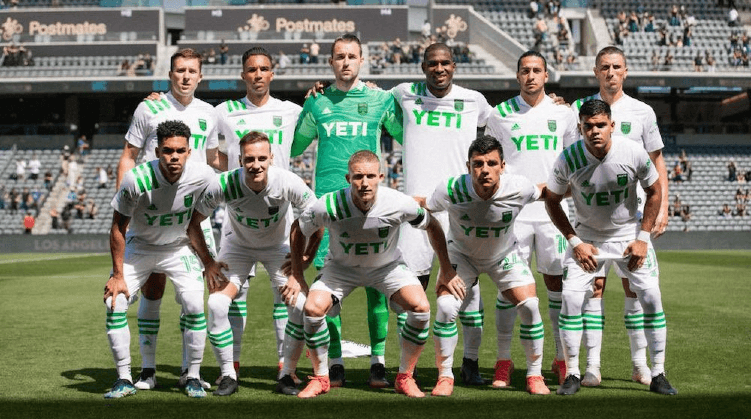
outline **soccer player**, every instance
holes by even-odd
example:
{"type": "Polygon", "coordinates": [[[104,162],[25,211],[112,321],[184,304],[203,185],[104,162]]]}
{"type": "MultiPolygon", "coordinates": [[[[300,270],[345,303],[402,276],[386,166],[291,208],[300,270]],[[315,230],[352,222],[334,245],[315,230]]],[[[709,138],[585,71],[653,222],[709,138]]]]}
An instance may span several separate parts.
{"type": "MultiPolygon", "coordinates": [[[[493,110],[481,93],[453,84],[453,77],[456,67],[450,48],[442,43],[434,43],[425,49],[422,66],[426,81],[415,83],[402,83],[391,91],[400,107],[403,122],[404,170],[405,193],[412,196],[426,197],[432,193],[436,185],[443,179],[464,173],[465,157],[470,144],[477,138],[477,126],[484,127],[493,110]]],[[[481,385],[486,383],[479,373],[478,362],[484,316],[479,287],[475,284],[468,290],[468,304],[462,308],[458,315],[463,327],[464,349],[461,376],[464,384],[481,385]]],[[[406,263],[418,276],[425,290],[428,284],[434,257],[427,235],[422,231],[404,226],[400,237],[399,246],[406,263]]],[[[446,231],[448,222],[445,214],[436,215],[446,231]]],[[[404,313],[397,318],[400,328],[406,318],[404,313]]]]}
{"type": "MultiPolygon", "coordinates": [[[[409,313],[401,332],[401,357],[399,371],[395,383],[395,391],[411,397],[425,397],[413,380],[412,373],[427,339],[430,316],[430,306],[420,281],[403,263],[397,244],[401,223],[409,223],[414,227],[427,230],[440,262],[440,280],[454,290],[460,298],[464,297],[463,284],[449,261],[444,235],[440,225],[410,197],[392,189],[378,186],[384,178],[377,155],[369,150],[355,152],[349,160],[346,179],[350,186],[324,195],[300,217],[300,233],[309,236],[320,228],[328,227],[333,241],[327,261],[321,272],[320,279],[312,284],[305,305],[304,335],[311,357],[315,376],[297,396],[301,398],[311,398],[328,392],[330,385],[328,364],[329,332],[325,319],[327,313],[339,311],[341,301],[358,286],[371,286],[386,295],[393,309],[409,313]]],[[[304,283],[300,246],[292,246],[292,278],[304,283]]]]}
{"type": "MultiPolygon", "coordinates": [[[[270,85],[274,77],[272,57],[265,48],[255,47],[246,51],[242,56],[243,68],[241,77],[246,87],[246,96],[239,100],[227,100],[216,107],[218,119],[218,131],[224,136],[227,149],[228,170],[232,170],[241,166],[239,143],[244,136],[252,131],[265,133],[269,139],[273,156],[273,167],[289,170],[289,159],[295,127],[302,108],[294,103],[277,99],[270,95],[270,85]]],[[[239,374],[242,341],[247,315],[247,293],[249,282],[245,282],[230,305],[229,317],[233,336],[233,355],[235,371],[239,374]]],[[[286,324],[288,319],[287,308],[282,300],[277,287],[272,280],[271,285],[274,301],[272,316],[276,338],[279,370],[284,362],[283,351],[286,324]]],[[[223,224],[227,226],[222,233],[222,237],[226,237],[230,230],[228,223],[223,224]]],[[[292,222],[292,213],[289,211],[286,222],[289,226],[292,222]]]]}
{"type": "MultiPolygon", "coordinates": [[[[262,262],[270,276],[275,291],[293,287],[295,292],[300,292],[300,283],[288,279],[282,272],[282,266],[289,251],[288,239],[290,226],[287,222],[287,214],[294,208],[302,211],[315,202],[315,196],[302,179],[290,171],[271,166],[273,155],[269,138],[263,133],[252,131],[242,137],[239,143],[241,167],[221,174],[211,183],[202,196],[188,230],[192,245],[204,265],[210,293],[208,300],[209,313],[208,336],[221,369],[221,381],[214,395],[225,396],[234,393],[238,388],[236,371],[233,367],[233,334],[228,317],[231,303],[248,278],[248,273],[258,260],[262,262]],[[204,242],[199,223],[209,216],[220,203],[226,203],[229,211],[229,227],[217,259],[212,256],[204,242]],[[229,270],[227,276],[220,272],[222,268],[229,270]]],[[[285,366],[285,377],[292,389],[296,390],[292,376],[298,358],[304,347],[302,313],[305,297],[301,293],[296,299],[296,304],[285,307],[290,313],[284,350],[294,354],[285,366]]]]}
{"type": "MultiPolygon", "coordinates": [[[[169,74],[170,84],[170,91],[155,100],[146,100],[140,103],[136,110],[130,127],[125,137],[125,145],[119,161],[117,183],[118,189],[125,174],[134,167],[139,154],[142,150],[146,161],[153,160],[156,143],[156,127],[165,120],[177,120],[186,124],[191,130],[189,145],[193,151],[190,155],[191,161],[209,165],[220,170],[226,170],[227,164],[226,157],[218,151],[217,123],[214,109],[211,105],[195,97],[194,93],[202,78],[201,67],[201,54],[191,49],[183,49],[172,55],[169,74]]],[[[139,333],[139,342],[142,359],[142,370],[135,387],[144,391],[156,387],[156,353],[158,332],[160,323],[159,310],[166,283],[166,277],[161,273],[154,273],[143,287],[138,313],[139,333]]],[[[216,251],[210,220],[206,220],[202,226],[207,242],[215,255],[216,251]]],[[[183,361],[181,378],[178,385],[184,387],[188,365],[186,342],[183,342],[183,361]]],[[[180,325],[182,331],[187,332],[186,319],[181,316],[180,325]]],[[[206,389],[211,386],[203,380],[202,384],[206,389]]]]}
{"type": "MultiPolygon", "coordinates": [[[[648,153],[659,175],[662,197],[662,201],[652,234],[656,239],[665,231],[668,221],[668,184],[666,167],[662,153],[663,143],[653,109],[648,105],[629,96],[623,90],[623,85],[628,73],[625,55],[619,48],[610,46],[602,49],[596,57],[594,72],[600,86],[599,94],[575,101],[571,107],[577,115],[583,103],[590,99],[601,99],[610,105],[617,132],[642,146],[648,153]]],[[[642,320],[644,312],[636,295],[629,287],[626,275],[616,267],[616,273],[621,277],[625,295],[624,319],[630,342],[632,365],[632,380],[648,386],[651,382],[650,370],[647,364],[647,341],[642,320]]],[[[587,386],[596,386],[600,384],[600,357],[604,324],[604,303],[602,297],[606,283],[606,278],[596,280],[594,295],[585,303],[584,342],[587,352],[587,370],[581,384],[587,386]]],[[[645,195],[637,188],[639,205],[638,212],[643,213],[645,195]]]]}
{"type": "MultiPolygon", "coordinates": [[[[521,175],[536,184],[546,182],[558,155],[579,138],[576,120],[567,106],[557,105],[545,92],[545,84],[548,79],[546,59],[538,52],[528,51],[521,55],[517,63],[516,77],[520,87],[520,94],[496,106],[495,111],[488,122],[486,133],[498,139],[502,145],[507,173],[521,175]]],[[[543,202],[533,202],[521,210],[516,220],[514,232],[518,240],[519,254],[529,266],[533,252],[536,256],[537,271],[542,274],[547,289],[549,314],[555,341],[556,352],[553,362],[553,370],[558,376],[560,385],[565,377],[565,365],[559,333],[558,318],[560,312],[563,264],[566,242],[551,221],[545,210],[543,202]]],[[[493,387],[500,388],[509,386],[513,365],[511,358],[511,347],[513,328],[516,317],[516,305],[499,292],[496,303],[496,319],[498,350],[493,387]]],[[[564,211],[568,210],[564,200],[564,211]]]]}
{"type": "Polygon", "coordinates": [[[113,271],[104,289],[104,298],[107,309],[106,327],[119,378],[104,398],[121,398],[137,392],[131,377],[130,336],[127,319],[130,296],[135,294],[153,272],[167,274],[173,283],[185,317],[186,329],[184,333],[188,363],[185,388],[189,397],[204,397],[206,394],[199,380],[199,374],[206,338],[206,323],[203,307],[203,286],[202,266],[190,249],[186,230],[198,198],[215,174],[209,166],[188,160],[192,150],[189,145],[193,138],[189,127],[180,121],[168,121],[158,124],[156,154],[158,159],[141,164],[124,174],[120,187],[112,202],[114,210],[110,237],[113,271]]]}
{"type": "Polygon", "coordinates": [[[591,295],[595,278],[605,278],[611,266],[616,266],[627,279],[631,290],[635,292],[644,310],[644,327],[652,361],[650,390],[660,394],[672,395],[678,393],[667,380],[664,373],[666,338],[666,323],[659,286],[659,270],[650,237],[661,203],[661,186],[658,173],[644,148],[627,138],[612,136],[616,122],[612,120],[609,104],[594,98],[581,105],[579,112],[581,131],[584,138],[566,149],[557,160],[547,183],[546,208],[553,222],[569,242],[565,261],[560,326],[568,376],[556,392],[563,395],[573,395],[580,388],[579,350],[582,334],[584,304],[591,295]],[[570,187],[576,211],[576,230],[572,227],[560,204],[563,194],[570,187]],[[637,187],[642,187],[647,195],[641,223],[637,217],[637,187]]]}
{"type": "MultiPolygon", "coordinates": [[[[401,139],[401,125],[396,115],[394,100],[389,92],[367,87],[359,78],[359,70],[363,62],[361,42],[355,35],[346,34],[337,38],[332,45],[332,56],[329,62],[335,75],[335,83],[325,89],[324,93],[309,97],[305,102],[296,130],[291,152],[292,157],[302,154],[314,139],[318,138],[315,178],[315,193],[319,197],[347,186],[345,176],[348,172],[347,163],[352,154],[360,150],[369,150],[380,155],[380,137],[383,126],[396,139],[401,139]]],[[[368,306],[368,321],[371,344],[371,371],[369,385],[378,388],[389,386],[385,370],[385,344],[388,328],[388,308],[385,296],[374,288],[366,287],[368,306]]],[[[331,385],[335,387],[344,386],[345,374],[341,350],[341,324],[340,317],[327,318],[331,335],[331,385]]],[[[320,270],[329,247],[329,235],[325,234],[314,263],[320,270]]]]}
{"type": "MultiPolygon", "coordinates": [[[[493,137],[485,134],[469,146],[467,166],[469,174],[452,177],[440,183],[427,201],[426,206],[432,213],[446,211],[449,217],[449,256],[466,287],[471,287],[481,273],[487,273],[500,292],[519,312],[521,318],[520,335],[527,359],[527,392],[542,395],[551,393],[544,383],[541,371],[544,333],[533,276],[528,265],[516,246],[515,227],[514,221],[526,205],[541,198],[541,190],[526,177],[504,172],[505,165],[502,145],[493,137]]],[[[445,286],[438,283],[437,311],[433,331],[436,348],[436,364],[439,371],[438,381],[432,392],[433,396],[451,396],[454,380],[452,371],[453,353],[457,343],[456,316],[469,301],[456,299],[445,286]]]]}

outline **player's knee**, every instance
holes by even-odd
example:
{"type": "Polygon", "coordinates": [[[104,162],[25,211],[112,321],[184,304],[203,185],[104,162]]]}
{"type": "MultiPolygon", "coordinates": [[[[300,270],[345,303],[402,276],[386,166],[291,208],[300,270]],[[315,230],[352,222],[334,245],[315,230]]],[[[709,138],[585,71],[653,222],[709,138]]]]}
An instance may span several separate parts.
{"type": "Polygon", "coordinates": [[[520,302],[517,306],[518,311],[521,316],[531,316],[534,314],[539,312],[539,299],[536,297],[530,297],[520,302]]]}
{"type": "Polygon", "coordinates": [[[214,315],[227,315],[232,300],[227,296],[223,294],[219,293],[214,293],[209,296],[207,303],[208,308],[210,312],[214,315]]]}
{"type": "Polygon", "coordinates": [[[448,294],[437,298],[436,303],[437,309],[436,318],[441,318],[440,322],[441,321],[447,323],[452,323],[455,321],[459,311],[461,303],[462,302],[452,295],[448,294]]]}
{"type": "Polygon", "coordinates": [[[647,288],[649,289],[641,290],[637,291],[644,313],[656,313],[662,311],[661,292],[659,287],[647,288]]]}
{"type": "Polygon", "coordinates": [[[410,310],[411,311],[415,313],[430,313],[430,305],[427,299],[423,298],[418,301],[413,306],[410,310]]]}
{"type": "Polygon", "coordinates": [[[304,305],[304,312],[305,316],[310,317],[321,317],[326,315],[326,308],[324,304],[321,300],[321,298],[317,298],[308,298],[304,305]]]}
{"type": "Polygon", "coordinates": [[[186,291],[181,293],[180,298],[182,302],[182,306],[184,314],[199,314],[204,312],[203,295],[203,291],[186,291]]]}
{"type": "Polygon", "coordinates": [[[115,308],[116,309],[112,310],[112,296],[108,297],[104,302],[106,306],[108,313],[115,312],[126,312],[129,306],[129,302],[124,294],[120,293],[115,300],[115,308]]]}
{"type": "Polygon", "coordinates": [[[144,297],[150,300],[158,300],[162,298],[165,290],[166,284],[166,275],[154,273],[150,275],[150,276],[146,282],[141,288],[141,291],[144,297]]]}

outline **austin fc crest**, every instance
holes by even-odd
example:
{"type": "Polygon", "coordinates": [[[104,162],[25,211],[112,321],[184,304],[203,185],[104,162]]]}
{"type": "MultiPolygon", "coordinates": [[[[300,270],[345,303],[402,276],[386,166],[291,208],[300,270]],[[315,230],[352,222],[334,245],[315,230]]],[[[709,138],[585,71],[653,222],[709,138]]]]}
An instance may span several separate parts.
{"type": "Polygon", "coordinates": [[[461,112],[464,108],[464,101],[461,99],[455,99],[454,102],[454,108],[457,112],[461,112]]]}
{"type": "Polygon", "coordinates": [[[359,103],[358,106],[358,113],[362,115],[364,115],[368,113],[368,104],[366,103],[359,103]]]}
{"type": "Polygon", "coordinates": [[[205,119],[199,119],[199,128],[203,131],[205,131],[207,128],[207,123],[205,119]]]}
{"type": "Polygon", "coordinates": [[[628,178],[627,174],[618,174],[617,177],[617,184],[620,186],[625,186],[628,182],[628,178]]]}
{"type": "Polygon", "coordinates": [[[630,133],[631,129],[631,123],[629,122],[621,122],[621,131],[624,135],[628,135],[630,133]]]}
{"type": "Polygon", "coordinates": [[[184,196],[184,205],[186,208],[190,208],[192,206],[193,202],[193,195],[191,194],[189,194],[184,196]]]}
{"type": "Polygon", "coordinates": [[[380,238],[385,238],[388,236],[390,227],[386,226],[388,227],[382,227],[378,229],[378,234],[380,238]]]}
{"type": "Polygon", "coordinates": [[[282,125],[282,117],[280,116],[273,116],[273,122],[274,126],[279,127],[282,125]]]}
{"type": "Polygon", "coordinates": [[[512,219],[512,211],[504,211],[502,215],[502,221],[505,223],[509,223],[512,219]]]}
{"type": "Polygon", "coordinates": [[[550,132],[555,132],[557,127],[557,123],[556,120],[548,120],[548,128],[550,132]]]}

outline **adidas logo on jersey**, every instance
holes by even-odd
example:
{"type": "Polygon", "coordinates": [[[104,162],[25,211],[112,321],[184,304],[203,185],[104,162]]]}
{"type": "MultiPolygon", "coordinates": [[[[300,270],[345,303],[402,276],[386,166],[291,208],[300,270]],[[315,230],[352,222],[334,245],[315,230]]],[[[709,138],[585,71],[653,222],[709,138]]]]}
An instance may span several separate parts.
{"type": "Polygon", "coordinates": [[[511,131],[515,131],[520,129],[520,126],[516,123],[514,123],[511,129],[511,131]]]}
{"type": "Polygon", "coordinates": [[[332,112],[329,108],[325,108],[321,113],[323,115],[331,114],[332,112]]]}
{"type": "Polygon", "coordinates": [[[464,214],[460,219],[466,221],[470,221],[470,216],[469,218],[468,214],[464,214]]]}
{"type": "Polygon", "coordinates": [[[589,184],[588,180],[584,180],[586,181],[582,182],[581,187],[588,187],[590,186],[590,182],[589,184]]]}
{"type": "Polygon", "coordinates": [[[157,207],[153,204],[152,204],[146,209],[151,210],[157,210],[157,207]]]}
{"type": "Polygon", "coordinates": [[[415,105],[422,105],[423,103],[422,99],[420,98],[419,98],[415,101],[415,105]]]}
{"type": "Polygon", "coordinates": [[[340,236],[341,237],[348,238],[350,237],[348,233],[347,232],[343,232],[340,236]]]}
{"type": "Polygon", "coordinates": [[[238,122],[238,126],[242,125],[246,125],[246,123],[244,119],[242,119],[238,122]]]}

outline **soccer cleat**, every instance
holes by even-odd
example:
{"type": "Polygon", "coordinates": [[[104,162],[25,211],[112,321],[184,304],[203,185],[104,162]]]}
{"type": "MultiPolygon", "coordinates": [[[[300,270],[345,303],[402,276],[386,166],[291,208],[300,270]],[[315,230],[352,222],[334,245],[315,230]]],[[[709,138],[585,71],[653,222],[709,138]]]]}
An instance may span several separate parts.
{"type": "Polygon", "coordinates": [[[561,386],[557,389],[557,394],[562,395],[572,395],[576,393],[580,388],[580,378],[573,375],[568,375],[561,386]]]}
{"type": "Polygon", "coordinates": [[[122,398],[136,393],[137,390],[130,380],[122,379],[118,379],[114,384],[110,391],[104,394],[104,398],[109,399],[113,399],[122,398]]]}
{"type": "Polygon", "coordinates": [[[344,365],[340,364],[335,364],[330,367],[329,372],[329,379],[330,387],[343,387],[346,382],[344,365]]]}
{"type": "Polygon", "coordinates": [[[404,394],[411,398],[422,398],[426,396],[419,388],[410,373],[398,373],[396,378],[395,385],[395,390],[397,393],[404,394]]]}
{"type": "Polygon", "coordinates": [[[599,369],[594,369],[590,370],[588,369],[585,373],[580,382],[582,386],[589,387],[598,387],[601,383],[601,375],[599,369]]]}
{"type": "Polygon", "coordinates": [[[368,385],[372,388],[387,388],[390,384],[386,377],[386,371],[385,366],[381,363],[376,363],[371,365],[370,370],[370,375],[368,381],[368,385]]]}
{"type": "Polygon", "coordinates": [[[440,376],[435,387],[433,388],[432,392],[432,396],[439,396],[446,397],[450,396],[453,392],[454,383],[454,379],[446,376],[440,376]]]}
{"type": "Polygon", "coordinates": [[[565,379],[566,375],[566,364],[564,360],[554,359],[551,368],[553,373],[557,376],[559,385],[562,385],[565,379]]]}
{"type": "Polygon", "coordinates": [[[530,394],[535,395],[549,395],[550,391],[546,385],[543,376],[526,376],[526,389],[530,394]]]}
{"type": "Polygon", "coordinates": [[[511,375],[514,370],[514,363],[510,360],[498,360],[495,366],[495,370],[494,377],[492,384],[492,388],[505,388],[510,386],[511,375]]]}
{"type": "Polygon", "coordinates": [[[301,392],[296,386],[294,379],[290,375],[286,375],[279,379],[275,388],[275,392],[287,395],[297,395],[301,392]]]}
{"type": "Polygon", "coordinates": [[[195,378],[188,378],[186,382],[185,391],[189,398],[202,398],[206,397],[206,393],[199,379],[195,378]]]}
{"type": "Polygon", "coordinates": [[[462,382],[467,385],[473,385],[478,386],[487,384],[486,382],[479,373],[478,360],[472,360],[467,358],[463,358],[460,374],[462,379],[462,382]]]}
{"type": "Polygon", "coordinates": [[[137,390],[150,390],[156,387],[155,369],[151,368],[144,368],[141,372],[134,386],[137,390]]]}
{"type": "Polygon", "coordinates": [[[634,365],[632,372],[632,381],[645,385],[651,385],[652,381],[651,372],[647,365],[634,365]]]}
{"type": "Polygon", "coordinates": [[[302,398],[313,398],[319,395],[324,394],[328,392],[330,388],[330,381],[329,376],[314,376],[309,378],[310,380],[305,388],[297,394],[297,397],[302,398]]]}
{"type": "MultiPolygon", "coordinates": [[[[301,384],[302,382],[302,380],[296,375],[296,371],[291,374],[290,375],[292,379],[293,379],[296,386],[301,384]]],[[[278,364],[278,372],[281,371],[284,365],[284,363],[283,361],[279,361],[278,364]]]]}
{"type": "Polygon", "coordinates": [[[653,392],[664,395],[677,395],[677,391],[668,381],[663,372],[660,374],[652,378],[650,386],[650,391],[653,392]]]}
{"type": "MultiPolygon", "coordinates": [[[[183,370],[177,384],[178,389],[179,388],[185,388],[187,385],[188,379],[187,374],[188,370],[183,370]]],[[[199,377],[199,381],[203,389],[209,389],[211,388],[211,384],[207,382],[201,377],[199,377]]],[[[220,378],[217,381],[221,382],[220,378]]]]}
{"type": "Polygon", "coordinates": [[[238,381],[229,376],[224,376],[220,382],[217,390],[212,393],[216,396],[228,396],[238,391],[238,381]]]}

